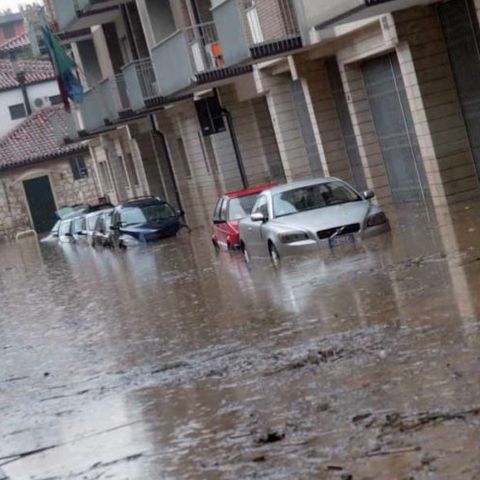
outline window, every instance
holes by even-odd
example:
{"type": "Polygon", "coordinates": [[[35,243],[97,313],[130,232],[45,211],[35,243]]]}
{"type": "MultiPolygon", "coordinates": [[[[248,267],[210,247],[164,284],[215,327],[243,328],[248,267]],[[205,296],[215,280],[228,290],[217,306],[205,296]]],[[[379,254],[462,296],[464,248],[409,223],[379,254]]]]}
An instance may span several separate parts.
{"type": "Polygon", "coordinates": [[[54,96],[50,96],[49,99],[51,105],[58,105],[63,103],[62,96],[60,95],[56,95],[54,96]]]}
{"type": "Polygon", "coordinates": [[[98,216],[97,221],[95,227],[95,231],[101,233],[105,233],[106,230],[105,225],[105,220],[103,214],[98,216]]]}
{"type": "Polygon", "coordinates": [[[87,230],[91,232],[94,231],[98,216],[99,216],[101,212],[100,212],[98,213],[97,213],[90,215],[87,216],[86,219],[87,230]]]}
{"type": "Polygon", "coordinates": [[[255,195],[251,195],[232,199],[229,204],[229,212],[228,214],[229,220],[240,220],[249,216],[251,213],[255,203],[258,195],[254,194],[255,195]]]}
{"type": "Polygon", "coordinates": [[[83,156],[76,156],[70,158],[70,165],[72,173],[74,180],[79,180],[88,177],[88,170],[83,156]]]}
{"type": "Polygon", "coordinates": [[[227,221],[227,216],[228,204],[229,204],[228,200],[225,200],[222,205],[220,213],[220,220],[223,222],[227,221]]]}
{"type": "Polygon", "coordinates": [[[161,202],[141,207],[129,207],[121,210],[121,223],[127,225],[142,224],[167,219],[175,216],[175,212],[169,204],[162,202],[161,202]]]}
{"type": "Polygon", "coordinates": [[[22,103],[18,104],[12,105],[8,107],[10,112],[11,119],[14,120],[25,118],[27,115],[26,109],[24,104],[22,103]]]}
{"type": "Polygon", "coordinates": [[[181,137],[180,136],[177,140],[178,149],[180,158],[185,174],[188,178],[191,178],[191,171],[187,155],[183,141],[181,137]]]}
{"type": "Polygon", "coordinates": [[[266,196],[262,194],[258,199],[253,208],[252,213],[260,213],[266,218],[268,218],[268,201],[266,196]]]}
{"type": "Polygon", "coordinates": [[[5,24],[2,29],[3,31],[4,37],[5,39],[9,39],[15,37],[15,24],[13,23],[7,23],[9,24],[5,24]]]}
{"type": "Polygon", "coordinates": [[[85,217],[79,217],[74,220],[73,221],[73,233],[77,235],[82,232],[86,230],[85,219],[85,217]]]}
{"type": "Polygon", "coordinates": [[[59,235],[61,236],[70,235],[71,233],[71,226],[72,222],[70,221],[65,221],[61,223],[59,230],[59,235]]]}
{"type": "Polygon", "coordinates": [[[216,204],[213,216],[213,221],[220,221],[220,214],[222,209],[222,205],[224,201],[224,198],[220,198],[216,204]]]}

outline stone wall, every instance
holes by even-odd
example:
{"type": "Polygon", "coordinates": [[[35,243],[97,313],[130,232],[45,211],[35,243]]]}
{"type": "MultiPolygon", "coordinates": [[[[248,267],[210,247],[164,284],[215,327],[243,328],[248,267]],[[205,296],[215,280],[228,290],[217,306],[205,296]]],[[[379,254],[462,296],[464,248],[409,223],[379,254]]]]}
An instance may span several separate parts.
{"type": "Polygon", "coordinates": [[[53,193],[57,207],[82,203],[97,203],[99,196],[96,177],[90,157],[85,155],[89,176],[83,179],[74,180],[68,157],[47,161],[28,166],[0,172],[0,239],[10,239],[15,237],[16,233],[33,228],[31,222],[23,185],[23,181],[47,175],[49,176],[53,193]]]}

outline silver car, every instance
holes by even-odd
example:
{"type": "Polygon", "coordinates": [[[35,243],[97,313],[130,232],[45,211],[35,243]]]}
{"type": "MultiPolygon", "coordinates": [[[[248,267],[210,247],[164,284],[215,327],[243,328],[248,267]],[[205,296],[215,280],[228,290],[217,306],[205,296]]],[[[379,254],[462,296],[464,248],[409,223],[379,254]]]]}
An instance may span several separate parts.
{"type": "Polygon", "coordinates": [[[354,243],[359,239],[389,231],[390,227],[388,219],[382,210],[369,201],[375,196],[371,190],[361,195],[351,186],[337,178],[322,178],[293,183],[268,189],[258,197],[250,217],[240,222],[240,236],[241,244],[247,263],[254,257],[270,257],[276,267],[282,257],[294,254],[315,251],[322,247],[333,248],[345,243],[354,243]]]}

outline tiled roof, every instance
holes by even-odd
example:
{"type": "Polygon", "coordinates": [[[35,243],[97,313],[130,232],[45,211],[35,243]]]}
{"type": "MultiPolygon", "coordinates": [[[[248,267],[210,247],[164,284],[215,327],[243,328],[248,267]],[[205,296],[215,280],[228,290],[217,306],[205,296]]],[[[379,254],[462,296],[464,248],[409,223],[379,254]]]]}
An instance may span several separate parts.
{"type": "MultiPolygon", "coordinates": [[[[28,84],[55,79],[55,74],[52,66],[49,61],[33,60],[16,60],[17,70],[25,72],[26,78],[26,84],[28,84]]],[[[0,59],[0,91],[18,87],[19,85],[15,75],[13,63],[10,59],[0,59]]]]}
{"type": "Polygon", "coordinates": [[[6,54],[25,49],[30,46],[30,41],[28,33],[24,33],[9,39],[0,45],[0,54],[6,54]]]}
{"type": "Polygon", "coordinates": [[[58,136],[68,136],[67,119],[67,114],[61,106],[54,106],[39,111],[35,113],[0,139],[0,170],[17,167],[64,156],[73,153],[82,151],[87,148],[85,143],[76,143],[65,145],[59,145],[58,136]],[[54,131],[54,125],[59,129],[58,133],[54,131]]]}

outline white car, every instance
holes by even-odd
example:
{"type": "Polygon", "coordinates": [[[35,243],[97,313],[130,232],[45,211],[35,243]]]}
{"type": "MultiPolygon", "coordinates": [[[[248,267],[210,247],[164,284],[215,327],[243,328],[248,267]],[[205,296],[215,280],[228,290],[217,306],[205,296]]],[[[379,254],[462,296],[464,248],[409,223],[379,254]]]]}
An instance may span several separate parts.
{"type": "Polygon", "coordinates": [[[389,221],[384,212],[369,201],[375,196],[371,190],[361,194],[345,182],[336,178],[320,178],[271,188],[259,195],[250,217],[240,222],[240,242],[247,263],[254,257],[270,257],[274,265],[278,265],[282,257],[300,253],[307,253],[323,247],[333,248],[343,243],[355,243],[358,238],[362,238],[390,231],[389,221]]]}

